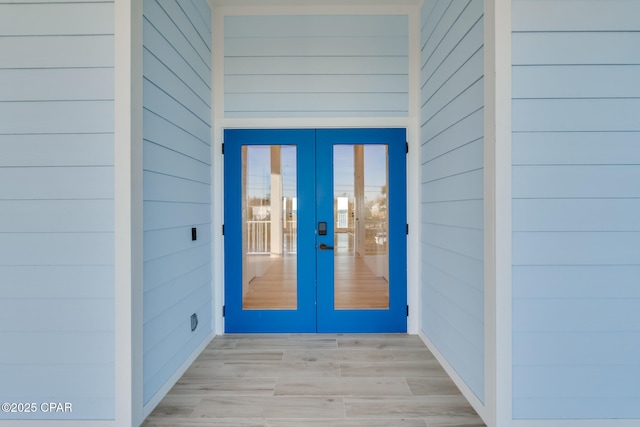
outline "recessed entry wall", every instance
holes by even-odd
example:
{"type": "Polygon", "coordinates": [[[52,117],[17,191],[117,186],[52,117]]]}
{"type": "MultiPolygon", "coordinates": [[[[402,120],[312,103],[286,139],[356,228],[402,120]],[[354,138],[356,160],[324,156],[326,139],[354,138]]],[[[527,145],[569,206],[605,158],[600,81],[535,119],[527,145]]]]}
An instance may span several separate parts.
{"type": "Polygon", "coordinates": [[[281,118],[366,117],[406,117],[408,113],[408,17],[404,15],[335,15],[327,16],[306,15],[302,16],[226,16],[224,22],[224,118],[281,118]]]}
{"type": "Polygon", "coordinates": [[[144,297],[143,308],[144,330],[143,356],[144,404],[149,402],[212,332],[211,235],[211,13],[206,0],[167,1],[145,0],[143,30],[143,104],[144,256],[144,297]],[[197,325],[193,331],[192,317],[197,316],[197,325]]]}
{"type": "Polygon", "coordinates": [[[79,1],[71,3],[0,1],[0,185],[0,402],[35,403],[31,410],[0,411],[0,420],[108,420],[115,418],[114,278],[114,2],[79,1]],[[62,411],[52,414],[42,404],[48,402],[62,402],[62,411]]]}
{"type": "Polygon", "coordinates": [[[421,130],[421,178],[422,266],[421,289],[422,316],[420,329],[443,356],[480,401],[484,400],[484,207],[484,51],[483,46],[484,2],[480,0],[426,0],[422,9],[421,130]]]}

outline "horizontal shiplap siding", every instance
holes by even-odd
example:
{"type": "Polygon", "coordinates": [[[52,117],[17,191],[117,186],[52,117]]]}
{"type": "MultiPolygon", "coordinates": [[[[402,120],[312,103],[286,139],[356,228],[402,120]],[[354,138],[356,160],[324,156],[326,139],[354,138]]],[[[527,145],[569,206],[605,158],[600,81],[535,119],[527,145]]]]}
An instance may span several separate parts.
{"type": "Polygon", "coordinates": [[[483,93],[483,0],[431,0],[425,2],[422,11],[421,134],[422,268],[422,299],[423,313],[421,328],[479,399],[484,400],[484,370],[483,189],[483,93]]]}
{"type": "Polygon", "coordinates": [[[114,19],[113,2],[0,2],[0,402],[37,403],[37,413],[0,413],[0,420],[13,419],[114,419],[114,197],[113,49],[114,19]],[[51,414],[42,412],[39,405],[44,402],[70,402],[73,412],[51,414]]]}
{"type": "Polygon", "coordinates": [[[144,0],[143,40],[144,106],[143,117],[144,159],[144,403],[148,403],[212,330],[211,255],[211,12],[204,0],[173,1],[144,0]],[[197,313],[199,324],[193,333],[190,328],[190,315],[197,313]],[[197,240],[192,242],[190,230],[197,227],[197,240]]]}
{"type": "Polygon", "coordinates": [[[225,118],[281,117],[407,117],[408,111],[408,16],[393,16],[226,16],[224,35],[224,100],[225,118]]]}
{"type": "Polygon", "coordinates": [[[513,5],[513,379],[513,414],[516,419],[583,419],[640,418],[640,198],[640,2],[625,0],[578,1],[560,0],[514,0],[513,5]]]}

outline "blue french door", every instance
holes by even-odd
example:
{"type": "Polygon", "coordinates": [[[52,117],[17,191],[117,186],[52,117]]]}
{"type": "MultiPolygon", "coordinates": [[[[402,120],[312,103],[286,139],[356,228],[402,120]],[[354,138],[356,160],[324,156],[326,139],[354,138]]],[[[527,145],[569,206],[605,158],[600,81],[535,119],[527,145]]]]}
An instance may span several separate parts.
{"type": "Polygon", "coordinates": [[[224,135],[225,197],[225,331],[229,333],[256,332],[324,333],[335,332],[406,332],[406,158],[404,129],[313,129],[271,130],[226,130],[224,135]]]}

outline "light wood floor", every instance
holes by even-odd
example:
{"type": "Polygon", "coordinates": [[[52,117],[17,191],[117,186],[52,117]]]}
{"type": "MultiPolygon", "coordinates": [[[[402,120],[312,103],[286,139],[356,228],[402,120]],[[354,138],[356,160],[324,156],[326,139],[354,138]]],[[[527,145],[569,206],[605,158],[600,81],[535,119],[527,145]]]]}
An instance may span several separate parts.
{"type": "Polygon", "coordinates": [[[290,257],[281,258],[266,258],[266,260],[260,261],[268,266],[264,273],[259,276],[252,279],[248,286],[247,292],[243,299],[243,309],[297,309],[297,290],[296,257],[290,257]]]}
{"type": "MultiPolygon", "coordinates": [[[[383,277],[379,277],[371,270],[362,257],[349,254],[339,255],[334,257],[334,307],[337,309],[354,309],[389,308],[389,283],[383,277]]],[[[402,286],[407,286],[403,282],[402,286]]]]}
{"type": "MultiPolygon", "coordinates": [[[[362,257],[347,254],[334,257],[335,283],[334,288],[335,295],[334,304],[335,309],[373,309],[388,308],[389,300],[389,285],[386,279],[377,276],[367,265],[362,257]]],[[[268,268],[260,277],[254,278],[250,283],[243,301],[243,309],[296,309],[297,295],[296,269],[295,258],[291,258],[269,259],[263,262],[270,264],[268,268]]]]}
{"type": "Polygon", "coordinates": [[[418,337],[401,334],[381,335],[227,335],[216,337],[144,423],[143,427],[364,427],[486,427],[418,337]]]}

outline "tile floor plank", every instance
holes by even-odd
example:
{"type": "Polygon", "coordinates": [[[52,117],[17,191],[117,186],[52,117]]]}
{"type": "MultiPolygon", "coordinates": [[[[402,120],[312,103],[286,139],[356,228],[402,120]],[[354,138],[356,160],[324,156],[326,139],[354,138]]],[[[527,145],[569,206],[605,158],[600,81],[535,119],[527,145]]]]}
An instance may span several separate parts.
{"type": "Polygon", "coordinates": [[[143,425],[145,427],[221,427],[266,427],[266,421],[255,419],[249,419],[247,420],[234,418],[230,419],[226,419],[222,418],[213,420],[207,418],[205,422],[201,419],[183,418],[173,418],[169,420],[165,419],[151,419],[146,421],[143,425]]]}
{"type": "Polygon", "coordinates": [[[332,362],[371,362],[392,361],[397,360],[391,350],[384,350],[374,351],[358,349],[339,349],[328,350],[326,349],[312,350],[299,350],[293,349],[284,351],[283,360],[287,362],[309,362],[313,361],[332,362]]]}
{"type": "Polygon", "coordinates": [[[432,416],[455,415],[466,415],[475,413],[466,400],[461,396],[421,396],[408,398],[392,397],[369,397],[359,398],[345,397],[344,399],[346,414],[347,418],[368,416],[381,418],[390,417],[396,418],[401,415],[411,418],[423,418],[432,416]]]}
{"type": "Polygon", "coordinates": [[[397,361],[380,363],[359,363],[351,362],[341,363],[341,370],[342,376],[390,376],[395,377],[399,376],[406,377],[447,377],[446,373],[436,360],[425,360],[423,361],[410,361],[406,362],[402,361],[398,362],[397,361]]]}
{"type": "Polygon", "coordinates": [[[274,394],[278,396],[283,396],[287,395],[292,396],[302,396],[306,395],[311,396],[325,395],[323,396],[411,396],[412,394],[405,379],[400,377],[354,377],[350,378],[346,377],[333,378],[327,377],[320,377],[302,378],[292,377],[290,378],[279,378],[276,385],[274,394]]]}
{"type": "Polygon", "coordinates": [[[410,349],[425,349],[424,344],[419,340],[417,341],[411,336],[403,334],[397,334],[373,335],[353,337],[348,336],[340,337],[337,340],[338,348],[345,349],[349,348],[354,349],[370,349],[368,350],[399,349],[403,350],[410,349]]]}
{"type": "Polygon", "coordinates": [[[282,420],[267,420],[264,427],[429,427],[423,419],[402,419],[404,418],[382,420],[370,418],[361,418],[363,419],[337,420],[314,420],[304,419],[282,420]]]}
{"type": "Polygon", "coordinates": [[[265,376],[270,377],[287,377],[292,376],[296,377],[305,376],[329,376],[336,377],[340,376],[340,364],[332,362],[282,362],[278,363],[274,362],[262,362],[238,361],[236,362],[225,362],[217,371],[218,376],[229,377],[229,376],[244,377],[261,377],[265,376]]]}
{"type": "Polygon", "coordinates": [[[337,344],[336,339],[322,336],[324,335],[308,336],[282,337],[264,337],[253,335],[249,338],[239,340],[236,344],[235,349],[250,349],[254,350],[261,349],[290,349],[294,348],[301,349],[333,349],[337,348],[337,344]]]}
{"type": "Polygon", "coordinates": [[[280,361],[284,358],[285,351],[271,351],[249,350],[223,349],[214,349],[208,348],[200,355],[199,360],[224,360],[222,361],[237,360],[264,361],[280,361]]]}
{"type": "Polygon", "coordinates": [[[179,380],[173,388],[171,394],[177,396],[236,396],[240,395],[257,396],[273,396],[276,385],[277,378],[262,377],[258,378],[206,378],[194,377],[179,380]]]}
{"type": "Polygon", "coordinates": [[[196,418],[257,418],[261,419],[272,418],[301,418],[332,419],[344,417],[344,405],[341,397],[307,396],[285,396],[267,397],[257,396],[205,398],[195,407],[191,417],[196,418]]]}

